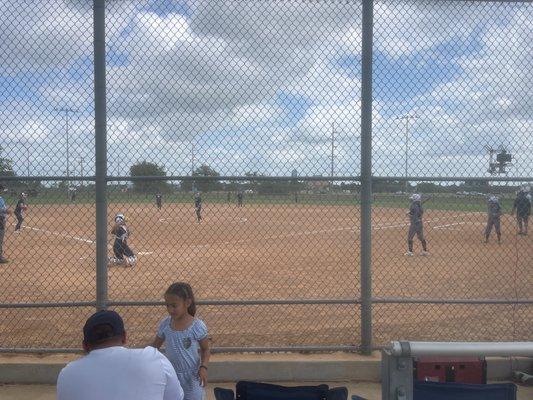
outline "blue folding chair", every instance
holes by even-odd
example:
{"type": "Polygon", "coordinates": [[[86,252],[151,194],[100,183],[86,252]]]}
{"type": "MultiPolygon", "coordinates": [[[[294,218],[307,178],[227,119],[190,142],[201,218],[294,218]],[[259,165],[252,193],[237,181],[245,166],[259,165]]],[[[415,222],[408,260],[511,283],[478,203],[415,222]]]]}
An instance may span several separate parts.
{"type": "Polygon", "coordinates": [[[414,382],[414,400],[516,400],[517,388],[513,383],[489,384],[466,384],[450,382],[445,383],[433,382],[420,382],[414,382]]]}
{"type": "Polygon", "coordinates": [[[347,400],[348,396],[348,391],[346,387],[331,388],[327,385],[323,384],[314,386],[284,386],[265,383],[246,381],[238,381],[236,387],[236,397],[232,389],[214,388],[215,400],[347,400]]]}

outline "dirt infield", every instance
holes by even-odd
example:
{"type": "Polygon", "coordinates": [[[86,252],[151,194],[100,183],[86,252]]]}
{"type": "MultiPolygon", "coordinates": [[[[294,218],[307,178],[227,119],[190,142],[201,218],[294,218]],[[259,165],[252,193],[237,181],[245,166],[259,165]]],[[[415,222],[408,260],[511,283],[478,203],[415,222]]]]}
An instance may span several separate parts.
{"type": "MultiPolygon", "coordinates": [[[[109,219],[117,212],[124,212],[133,233],[129,243],[139,257],[135,268],[112,268],[109,272],[109,299],[115,301],[158,301],[166,287],[173,281],[185,280],[193,284],[198,299],[347,299],[359,297],[359,243],[360,209],[354,206],[301,205],[247,205],[241,208],[223,204],[204,205],[202,224],[196,224],[192,206],[188,204],[165,204],[161,212],[152,204],[110,204],[109,219]]],[[[482,243],[486,215],[479,213],[436,211],[427,208],[424,227],[431,256],[405,257],[408,222],[404,209],[375,208],[373,212],[373,293],[376,297],[466,299],[512,299],[533,297],[533,237],[515,236],[515,221],[509,216],[502,217],[503,244],[496,244],[494,233],[489,244],[482,243]]],[[[12,262],[0,268],[0,303],[95,301],[95,209],[88,205],[42,205],[30,207],[22,233],[15,234],[11,225],[6,235],[5,250],[12,262]]],[[[360,307],[348,304],[321,305],[202,306],[198,312],[209,326],[215,346],[265,346],[359,344],[360,307]]],[[[470,340],[531,340],[533,306],[489,305],[376,304],[373,313],[376,346],[395,339],[470,340]]],[[[3,347],[78,347],[81,325],[93,308],[45,308],[0,309],[0,342],[3,347]]],[[[140,345],[150,341],[159,320],[166,315],[163,307],[117,307],[124,314],[132,343],[140,345]]],[[[421,250],[415,238],[415,250],[421,250]]]]}

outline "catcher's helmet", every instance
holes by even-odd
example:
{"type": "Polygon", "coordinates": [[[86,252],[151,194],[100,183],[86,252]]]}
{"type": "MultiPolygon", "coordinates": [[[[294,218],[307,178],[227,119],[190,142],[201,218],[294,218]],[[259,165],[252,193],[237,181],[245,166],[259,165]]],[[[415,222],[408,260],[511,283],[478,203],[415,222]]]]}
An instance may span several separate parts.
{"type": "Polygon", "coordinates": [[[410,200],[414,202],[422,201],[421,200],[421,195],[415,193],[410,196],[410,200]]]}

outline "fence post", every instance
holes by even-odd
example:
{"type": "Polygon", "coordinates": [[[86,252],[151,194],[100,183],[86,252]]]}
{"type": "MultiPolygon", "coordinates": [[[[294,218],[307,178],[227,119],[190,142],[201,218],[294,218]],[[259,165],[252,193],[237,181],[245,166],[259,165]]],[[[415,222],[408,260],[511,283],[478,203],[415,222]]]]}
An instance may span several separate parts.
{"type": "Polygon", "coordinates": [[[372,351],[372,286],[371,263],[371,223],[372,181],[372,59],[373,33],[373,0],[363,0],[362,5],[362,75],[361,98],[361,229],[361,252],[360,256],[361,268],[360,276],[361,310],[361,352],[366,355],[370,355],[372,351]]]}
{"type": "Polygon", "coordinates": [[[105,61],[106,57],[105,50],[105,0],[94,0],[93,16],[94,32],[94,75],[95,117],[95,190],[96,218],[96,306],[98,310],[105,309],[107,305],[107,224],[107,158],[106,115],[106,74],[105,61]]]}
{"type": "Polygon", "coordinates": [[[406,356],[399,356],[393,355],[389,349],[383,349],[381,353],[382,360],[381,365],[382,396],[382,400],[413,400],[413,358],[406,356]]]}

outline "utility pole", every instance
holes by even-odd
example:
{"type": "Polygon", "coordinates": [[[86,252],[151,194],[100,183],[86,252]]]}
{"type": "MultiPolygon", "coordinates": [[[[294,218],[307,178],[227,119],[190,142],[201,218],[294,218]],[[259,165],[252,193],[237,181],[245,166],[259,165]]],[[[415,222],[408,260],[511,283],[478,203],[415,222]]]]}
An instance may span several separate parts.
{"type": "Polygon", "coordinates": [[[330,159],[331,157],[331,168],[330,177],[331,175],[330,189],[331,193],[333,191],[334,183],[333,179],[335,175],[335,126],[335,122],[332,122],[331,127],[331,154],[330,159]]]}
{"type": "Polygon", "coordinates": [[[29,143],[25,143],[24,147],[25,147],[26,152],[26,156],[27,172],[27,177],[31,176],[30,175],[30,152],[29,143]]]}
{"type": "Polygon", "coordinates": [[[335,157],[334,153],[335,149],[335,124],[334,121],[331,125],[331,172],[331,176],[332,180],[334,176],[334,167],[335,157]]]}
{"type": "MultiPolygon", "coordinates": [[[[80,175],[83,179],[84,175],[84,158],[82,157],[80,157],[80,175]]],[[[84,184],[84,180],[80,181],[80,186],[83,186],[84,184]]]]}
{"type": "Polygon", "coordinates": [[[70,177],[70,160],[69,137],[69,125],[70,115],[73,113],[77,113],[79,110],[67,107],[63,107],[59,108],[54,108],[54,111],[64,113],[65,117],[66,135],[66,164],[67,187],[67,196],[69,196],[70,182],[71,181],[67,179],[70,177]]]}
{"type": "Polygon", "coordinates": [[[396,118],[394,119],[397,120],[404,120],[405,122],[405,179],[406,177],[405,186],[405,192],[408,193],[409,191],[409,182],[407,181],[408,173],[408,163],[409,141],[409,135],[410,121],[413,120],[413,121],[419,117],[415,115],[406,114],[406,115],[396,118]]]}
{"type": "MultiPolygon", "coordinates": [[[[191,140],[191,177],[195,176],[194,175],[195,167],[195,149],[194,136],[191,140]]],[[[196,192],[196,187],[194,179],[193,179],[191,183],[191,190],[192,192],[196,192]]]]}

